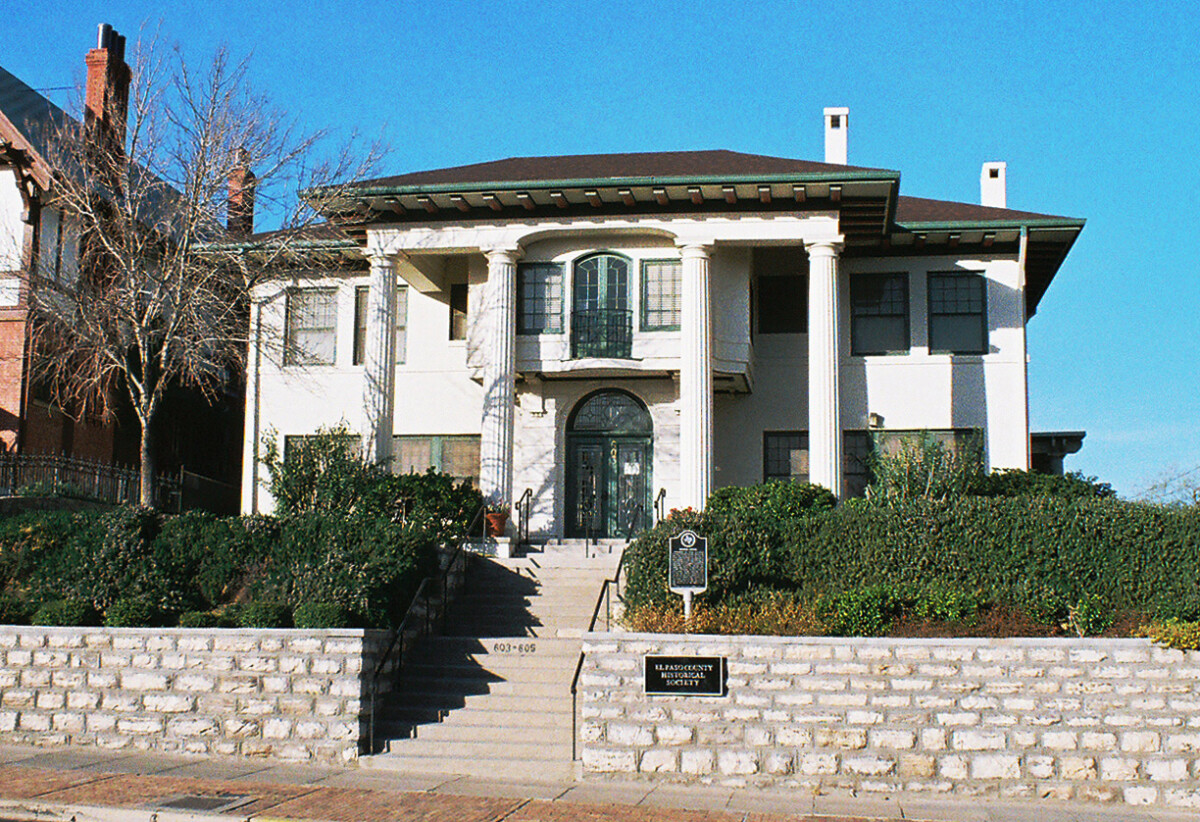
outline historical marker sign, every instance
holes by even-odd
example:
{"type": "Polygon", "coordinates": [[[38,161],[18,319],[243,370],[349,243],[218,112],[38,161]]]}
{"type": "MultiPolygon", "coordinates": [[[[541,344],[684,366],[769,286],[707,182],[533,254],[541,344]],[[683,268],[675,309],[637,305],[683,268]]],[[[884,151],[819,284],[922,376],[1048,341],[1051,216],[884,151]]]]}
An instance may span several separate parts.
{"type": "Polygon", "coordinates": [[[726,661],[725,657],[693,656],[669,656],[645,655],[644,660],[644,687],[646,695],[699,696],[724,696],[726,691],[726,661]]]}
{"type": "Polygon", "coordinates": [[[682,594],[686,592],[695,593],[703,592],[707,587],[707,539],[689,529],[683,531],[668,540],[669,557],[669,589],[675,593],[682,594]]]}

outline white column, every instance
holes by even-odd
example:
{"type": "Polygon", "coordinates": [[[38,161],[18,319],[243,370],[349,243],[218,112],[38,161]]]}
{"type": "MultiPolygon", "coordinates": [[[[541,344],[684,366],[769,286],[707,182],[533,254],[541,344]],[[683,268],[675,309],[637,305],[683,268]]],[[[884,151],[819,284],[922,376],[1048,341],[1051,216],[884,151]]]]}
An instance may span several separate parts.
{"type": "Polygon", "coordinates": [[[713,401],[711,323],[709,271],[711,247],[703,245],[687,245],[682,248],[682,278],[680,388],[680,435],[681,505],[702,510],[712,490],[713,480],[713,401]]]}
{"type": "Polygon", "coordinates": [[[371,261],[367,308],[363,382],[363,403],[365,417],[363,431],[364,457],[370,461],[384,464],[391,459],[395,384],[395,356],[396,272],[394,259],[386,255],[373,255],[371,261]]]}
{"type": "Polygon", "coordinates": [[[839,363],[838,256],[841,244],[829,241],[819,241],[807,245],[809,259],[808,354],[809,454],[810,482],[829,488],[839,498],[843,493],[842,436],[840,421],[839,363]]]}
{"type": "Polygon", "coordinates": [[[513,498],[513,479],[515,391],[516,263],[521,251],[516,246],[485,249],[488,261],[488,275],[485,303],[483,307],[487,340],[483,373],[484,398],[481,431],[481,490],[488,503],[511,505],[513,498]]]}

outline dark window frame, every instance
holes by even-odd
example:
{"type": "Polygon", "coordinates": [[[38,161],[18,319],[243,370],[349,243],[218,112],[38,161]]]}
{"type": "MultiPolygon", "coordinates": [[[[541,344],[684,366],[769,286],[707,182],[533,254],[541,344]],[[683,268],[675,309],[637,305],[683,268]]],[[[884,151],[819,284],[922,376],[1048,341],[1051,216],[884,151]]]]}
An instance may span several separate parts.
{"type": "Polygon", "coordinates": [[[796,475],[791,472],[790,459],[790,451],[795,450],[810,451],[809,432],[805,430],[763,430],[762,474],[764,483],[773,480],[800,482],[809,482],[811,474],[796,475]],[[789,457],[789,464],[787,474],[771,471],[771,458],[772,440],[784,438],[797,438],[800,441],[795,448],[788,447],[789,457]]]}
{"type": "Polygon", "coordinates": [[[640,293],[639,322],[640,330],[649,332],[664,331],[677,331],[681,330],[682,314],[682,260],[671,258],[645,259],[640,262],[639,271],[641,283],[640,293]],[[648,270],[650,266],[673,266],[675,270],[676,303],[673,313],[668,309],[660,307],[652,310],[660,314],[675,313],[676,323],[656,324],[650,322],[649,292],[650,280],[648,270]]]}
{"type": "Polygon", "coordinates": [[[519,264],[517,270],[517,335],[563,334],[565,330],[564,315],[565,287],[565,267],[563,263],[545,262],[529,262],[519,264]],[[526,278],[531,271],[554,271],[557,275],[557,311],[551,310],[552,298],[544,299],[545,311],[529,313],[526,309],[526,303],[532,298],[527,292],[531,285],[526,278]],[[530,318],[542,317],[541,324],[530,323],[530,318]]]}
{"type": "Polygon", "coordinates": [[[338,302],[338,289],[334,287],[316,287],[312,288],[291,288],[286,292],[285,303],[285,316],[283,366],[334,366],[337,361],[337,331],[339,307],[338,302]],[[320,360],[312,358],[306,351],[303,357],[297,349],[294,336],[297,329],[293,325],[296,307],[293,301],[298,297],[313,297],[317,295],[323,295],[332,298],[332,312],[333,322],[332,326],[313,326],[308,330],[327,327],[333,341],[332,351],[329,360],[320,360]]]}
{"type": "Polygon", "coordinates": [[[873,272],[851,275],[850,280],[851,345],[851,356],[895,355],[908,354],[911,350],[911,305],[909,283],[909,276],[907,272],[873,272]],[[882,349],[865,349],[859,346],[863,335],[860,329],[863,323],[879,318],[895,319],[899,317],[903,319],[903,337],[904,343],[902,347],[882,349]],[[887,280],[894,279],[902,285],[902,312],[885,312],[874,309],[863,302],[861,294],[856,294],[856,290],[862,290],[868,280],[887,280]]]}
{"type": "Polygon", "coordinates": [[[946,271],[927,272],[927,312],[928,350],[932,354],[971,355],[981,355],[989,352],[988,297],[987,279],[982,272],[946,271]],[[971,316],[978,313],[980,325],[979,347],[964,349],[934,346],[934,317],[954,317],[971,316]],[[980,307],[978,311],[934,311],[934,294],[933,283],[936,278],[958,280],[977,283],[979,288],[978,298],[980,307]]]}

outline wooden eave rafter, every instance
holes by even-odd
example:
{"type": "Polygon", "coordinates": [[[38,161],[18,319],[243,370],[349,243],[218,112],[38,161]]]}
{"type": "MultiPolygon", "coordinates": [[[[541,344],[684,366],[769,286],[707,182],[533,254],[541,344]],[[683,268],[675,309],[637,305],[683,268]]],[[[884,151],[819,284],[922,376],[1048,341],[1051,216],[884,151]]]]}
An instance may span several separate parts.
{"type": "Polygon", "coordinates": [[[22,174],[33,181],[44,192],[52,185],[53,173],[48,163],[31,145],[9,119],[0,110],[0,150],[11,153],[14,167],[20,168],[22,174]]]}

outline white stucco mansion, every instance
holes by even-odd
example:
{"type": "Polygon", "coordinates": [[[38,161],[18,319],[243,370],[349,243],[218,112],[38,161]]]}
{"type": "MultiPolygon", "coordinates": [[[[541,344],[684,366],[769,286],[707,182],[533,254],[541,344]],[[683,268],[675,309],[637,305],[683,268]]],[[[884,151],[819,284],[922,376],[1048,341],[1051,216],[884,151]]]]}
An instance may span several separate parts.
{"type": "Polygon", "coordinates": [[[718,151],[517,158],[362,182],[344,207],[346,269],[260,289],[252,310],[242,509],[270,510],[260,457],[263,436],[300,437],[343,421],[360,435],[367,455],[404,471],[433,467],[478,481],[488,499],[508,504],[530,493],[532,533],[543,536],[618,535],[649,525],[653,508],[702,507],[713,488],[777,477],[810,480],[848,496],[861,490],[872,431],[932,431],[951,439],[976,432],[991,468],[1030,468],[1025,329],[1084,221],[1006,209],[1004,163],[983,165],[980,205],[899,196],[899,172],[846,165],[846,109],[825,110],[825,163],[718,151]]]}

